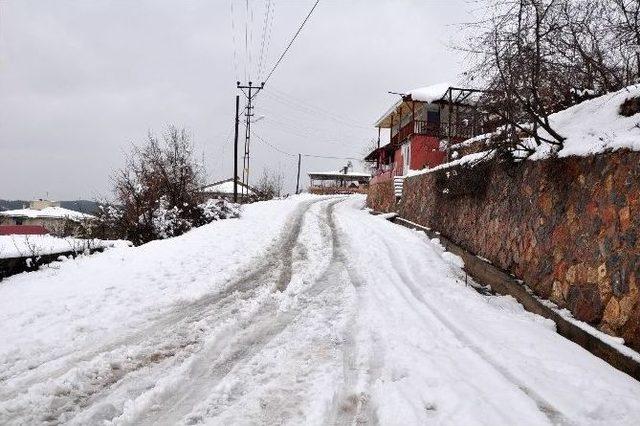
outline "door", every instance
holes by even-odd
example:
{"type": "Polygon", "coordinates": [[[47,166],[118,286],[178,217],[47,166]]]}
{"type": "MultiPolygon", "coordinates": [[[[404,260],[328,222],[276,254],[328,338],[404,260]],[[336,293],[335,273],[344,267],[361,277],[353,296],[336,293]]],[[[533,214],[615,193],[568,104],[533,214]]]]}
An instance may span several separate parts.
{"type": "Polygon", "coordinates": [[[409,140],[402,145],[403,170],[403,175],[407,175],[410,169],[411,161],[411,146],[409,140]]]}

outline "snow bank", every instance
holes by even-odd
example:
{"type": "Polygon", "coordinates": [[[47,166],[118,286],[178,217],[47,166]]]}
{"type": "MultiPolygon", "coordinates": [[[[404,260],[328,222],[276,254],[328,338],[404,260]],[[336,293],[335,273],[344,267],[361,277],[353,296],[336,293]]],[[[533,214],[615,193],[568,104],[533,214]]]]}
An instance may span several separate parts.
{"type": "Polygon", "coordinates": [[[70,237],[63,238],[50,235],[4,235],[0,237],[0,259],[15,258],[30,256],[37,256],[54,254],[68,252],[81,252],[87,249],[104,248],[117,246],[127,246],[129,242],[123,241],[116,241],[93,239],[82,239],[70,237]]]}
{"type": "MultiPolygon", "coordinates": [[[[551,115],[549,119],[553,129],[566,138],[563,148],[557,153],[559,157],[576,156],[585,156],[625,148],[640,152],[640,115],[636,114],[630,117],[625,117],[619,114],[620,106],[628,99],[640,96],[640,85],[634,85],[616,92],[611,93],[586,101],[567,109],[551,115]]],[[[544,143],[530,159],[539,159],[548,157],[550,153],[550,146],[544,143]]],[[[551,138],[546,132],[541,132],[541,136],[551,138]]]]}
{"type": "MultiPolygon", "coordinates": [[[[287,216],[304,200],[313,196],[296,196],[284,201],[262,202],[245,206],[242,218],[219,221],[192,230],[178,237],[150,242],[138,247],[125,247],[121,245],[92,256],[70,259],[53,267],[9,277],[0,284],[0,363],[6,374],[63,354],[106,337],[116,330],[133,330],[165,307],[183,301],[191,301],[222,286],[236,275],[238,270],[249,263],[265,249],[287,224],[287,216]]],[[[66,241],[56,241],[60,248],[69,249],[66,241]]]]}

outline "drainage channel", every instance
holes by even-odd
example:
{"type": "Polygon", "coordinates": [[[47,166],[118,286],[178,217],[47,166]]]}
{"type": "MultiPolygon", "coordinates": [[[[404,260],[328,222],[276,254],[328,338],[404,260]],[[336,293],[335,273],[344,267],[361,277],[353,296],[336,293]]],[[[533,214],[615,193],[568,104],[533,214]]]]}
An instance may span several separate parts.
{"type": "MultiPolygon", "coordinates": [[[[471,287],[480,293],[486,295],[489,287],[492,292],[502,295],[509,295],[513,297],[528,311],[539,315],[555,322],[557,333],[578,345],[617,369],[640,381],[640,362],[625,354],[609,344],[564,318],[557,312],[542,303],[531,291],[512,276],[461,247],[442,235],[430,229],[397,216],[389,215],[386,219],[396,224],[412,229],[423,231],[431,238],[438,238],[443,247],[448,251],[461,257],[464,262],[464,271],[481,285],[471,287]]],[[[381,214],[376,212],[371,214],[381,214]]]]}

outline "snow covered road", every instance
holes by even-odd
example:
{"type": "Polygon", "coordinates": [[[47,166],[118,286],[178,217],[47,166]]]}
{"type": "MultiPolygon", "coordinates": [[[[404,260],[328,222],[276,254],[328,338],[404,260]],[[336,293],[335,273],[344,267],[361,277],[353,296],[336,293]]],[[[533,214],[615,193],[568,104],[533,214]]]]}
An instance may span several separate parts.
{"type": "Polygon", "coordinates": [[[247,206],[242,218],[213,223],[177,238],[134,248],[119,248],[87,258],[69,260],[44,270],[12,277],[0,284],[0,424],[64,423],[77,424],[431,424],[640,424],[640,384],[555,333],[551,322],[528,313],[510,298],[480,295],[465,285],[459,261],[421,233],[405,229],[362,211],[362,197],[327,198],[303,196],[247,206]]]}

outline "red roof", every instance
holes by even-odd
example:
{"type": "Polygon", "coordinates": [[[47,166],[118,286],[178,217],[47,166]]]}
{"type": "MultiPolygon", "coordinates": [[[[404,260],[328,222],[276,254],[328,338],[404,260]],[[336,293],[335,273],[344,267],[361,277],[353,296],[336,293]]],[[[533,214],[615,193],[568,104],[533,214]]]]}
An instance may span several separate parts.
{"type": "Polygon", "coordinates": [[[49,234],[49,232],[44,226],[34,225],[0,225],[0,235],[40,235],[49,234]]]}

